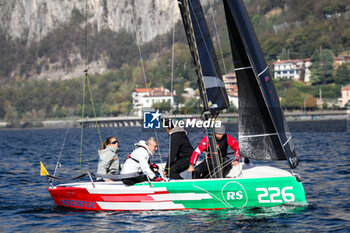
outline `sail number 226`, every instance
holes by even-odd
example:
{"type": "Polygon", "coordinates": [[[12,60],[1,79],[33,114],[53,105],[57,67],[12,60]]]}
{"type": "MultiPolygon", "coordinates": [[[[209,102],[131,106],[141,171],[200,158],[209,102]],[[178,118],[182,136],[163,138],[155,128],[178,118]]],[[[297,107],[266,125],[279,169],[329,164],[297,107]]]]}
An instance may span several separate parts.
{"type": "Polygon", "coordinates": [[[286,202],[291,202],[295,200],[295,197],[293,193],[289,193],[286,191],[291,190],[294,188],[292,186],[283,187],[281,191],[280,188],[276,187],[262,188],[256,188],[256,191],[259,192],[264,192],[259,194],[258,195],[258,199],[259,203],[282,203],[282,199],[286,202]]]}

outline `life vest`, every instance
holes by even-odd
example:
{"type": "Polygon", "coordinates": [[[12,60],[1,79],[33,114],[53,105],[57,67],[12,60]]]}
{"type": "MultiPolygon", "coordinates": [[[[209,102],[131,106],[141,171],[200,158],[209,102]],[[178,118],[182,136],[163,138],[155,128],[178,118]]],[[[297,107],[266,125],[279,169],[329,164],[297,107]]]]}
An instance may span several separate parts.
{"type": "MultiPolygon", "coordinates": [[[[126,158],[124,162],[125,163],[127,159],[131,159],[136,162],[139,163],[139,160],[136,159],[130,156],[132,155],[130,153],[126,158]]],[[[138,146],[144,149],[148,152],[148,150],[143,146],[138,146]]],[[[151,159],[148,159],[148,162],[151,166],[150,160],[151,159]]]]}
{"type": "Polygon", "coordinates": [[[227,154],[228,149],[227,134],[225,134],[221,140],[217,140],[216,138],[218,149],[220,150],[222,157],[225,157],[227,154]]]}

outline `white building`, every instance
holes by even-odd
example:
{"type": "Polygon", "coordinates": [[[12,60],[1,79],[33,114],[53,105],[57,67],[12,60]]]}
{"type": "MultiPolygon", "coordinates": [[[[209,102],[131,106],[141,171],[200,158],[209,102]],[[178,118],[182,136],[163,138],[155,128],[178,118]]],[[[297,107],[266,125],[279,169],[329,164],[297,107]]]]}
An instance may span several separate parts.
{"type": "Polygon", "coordinates": [[[278,60],[278,61],[273,63],[274,77],[275,78],[284,78],[297,80],[301,80],[307,82],[311,81],[310,80],[311,74],[311,64],[310,59],[296,59],[292,60],[284,60],[282,61],[278,60]]]}
{"type": "Polygon", "coordinates": [[[153,104],[164,102],[170,102],[172,108],[176,108],[177,106],[176,96],[176,91],[174,91],[172,95],[169,90],[162,87],[163,88],[137,88],[132,92],[133,106],[134,110],[136,110],[138,116],[142,116],[142,111],[145,110],[151,110],[153,104]]]}
{"type": "Polygon", "coordinates": [[[348,103],[350,100],[350,85],[347,86],[342,88],[341,90],[342,94],[341,103],[342,107],[345,107],[346,103],[348,103]]]}
{"type": "Polygon", "coordinates": [[[238,108],[238,91],[237,80],[236,76],[234,72],[230,73],[229,73],[222,76],[223,77],[223,81],[225,85],[225,89],[226,88],[229,100],[231,106],[236,106],[234,107],[238,108]]]}

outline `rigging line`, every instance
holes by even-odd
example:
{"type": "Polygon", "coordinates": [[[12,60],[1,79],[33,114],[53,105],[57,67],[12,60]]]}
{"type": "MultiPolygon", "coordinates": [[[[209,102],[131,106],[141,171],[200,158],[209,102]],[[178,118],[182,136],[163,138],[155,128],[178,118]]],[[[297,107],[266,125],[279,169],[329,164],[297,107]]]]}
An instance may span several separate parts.
{"type": "MultiPolygon", "coordinates": [[[[132,14],[133,22],[136,38],[136,42],[138,49],[141,65],[143,73],[144,80],[146,89],[149,95],[151,95],[151,94],[148,89],[147,78],[145,72],[145,70],[142,55],[140,45],[138,39],[136,24],[135,19],[134,12],[132,9],[132,14]]],[[[159,146],[159,142],[157,138],[157,134],[155,130],[155,135],[158,142],[158,146],[159,146]]],[[[161,161],[162,159],[161,153],[159,148],[159,153],[161,161]]]]}
{"type": "Polygon", "coordinates": [[[210,176],[208,177],[212,178],[212,169],[211,171],[209,163],[208,158],[209,160],[208,156],[208,152],[206,152],[205,155],[205,159],[206,163],[209,173],[207,176],[210,176]]]}
{"type": "Polygon", "coordinates": [[[160,157],[160,161],[162,164],[162,156],[161,151],[159,146],[159,142],[156,130],[154,130],[156,139],[158,143],[158,153],[160,157]]]}
{"type": "Polygon", "coordinates": [[[83,138],[83,131],[84,117],[85,101],[85,94],[86,84],[85,86],[86,80],[86,76],[83,76],[83,100],[82,109],[81,130],[81,134],[80,151],[80,167],[79,174],[81,174],[81,170],[82,154],[83,138]]]}
{"type": "Polygon", "coordinates": [[[65,136],[64,137],[63,144],[62,144],[60,152],[56,165],[53,175],[54,177],[56,173],[61,166],[61,163],[59,162],[61,157],[62,153],[64,147],[68,132],[70,127],[68,126],[66,130],[65,136]]]}
{"type": "Polygon", "coordinates": [[[87,27],[88,29],[87,22],[87,0],[85,2],[85,30],[84,51],[85,55],[84,53],[84,70],[87,70],[87,27]]]}
{"type": "MultiPolygon", "coordinates": [[[[214,168],[212,169],[214,170],[219,169],[223,171],[225,167],[229,166],[233,161],[235,158],[228,158],[230,159],[226,161],[224,165],[224,163],[218,165],[214,168]]],[[[209,173],[207,176],[204,177],[207,178],[209,177],[209,173]]],[[[223,178],[225,178],[224,176],[223,178]]]]}
{"type": "MultiPolygon", "coordinates": [[[[173,101],[173,91],[174,75],[174,63],[175,57],[174,50],[175,44],[174,46],[175,40],[175,14],[176,10],[175,12],[175,7],[177,8],[176,4],[175,3],[174,1],[173,20],[173,27],[172,44],[172,62],[171,79],[171,98],[173,101]]],[[[171,108],[173,107],[171,104],[171,108]]]]}
{"type": "Polygon", "coordinates": [[[225,74],[227,73],[226,66],[224,60],[221,44],[219,34],[217,29],[216,22],[214,15],[214,13],[212,5],[212,0],[209,0],[209,3],[210,7],[213,20],[214,27],[215,29],[217,39],[220,52],[223,65],[225,73],[225,74]]]}
{"type": "Polygon", "coordinates": [[[85,93],[86,87],[85,82],[86,84],[87,68],[87,0],[85,2],[85,26],[84,45],[84,70],[85,74],[83,77],[83,98],[82,111],[81,126],[80,151],[79,174],[81,174],[82,168],[82,155],[83,137],[84,119],[85,101],[85,93]]]}
{"type": "Polygon", "coordinates": [[[91,104],[92,106],[93,111],[96,124],[98,133],[101,146],[101,148],[103,144],[102,142],[101,135],[98,122],[97,119],[96,112],[95,110],[93,98],[91,88],[89,75],[86,72],[86,77],[89,91],[91,104]]]}
{"type": "MultiPolygon", "coordinates": [[[[170,165],[171,150],[171,134],[169,134],[169,148],[168,163],[168,169],[167,170],[169,171],[166,171],[169,178],[170,178],[170,169],[171,165],[170,167],[171,163],[170,165]]],[[[166,169],[166,164],[165,167],[166,169]]]]}
{"type": "Polygon", "coordinates": [[[140,45],[138,40],[138,36],[137,31],[135,19],[134,13],[133,9],[132,11],[133,24],[134,28],[136,37],[136,43],[138,48],[139,56],[140,60],[143,73],[144,80],[147,92],[148,92],[150,96],[150,94],[148,90],[147,80],[146,78],[145,69],[144,67],[142,55],[140,45]]]}

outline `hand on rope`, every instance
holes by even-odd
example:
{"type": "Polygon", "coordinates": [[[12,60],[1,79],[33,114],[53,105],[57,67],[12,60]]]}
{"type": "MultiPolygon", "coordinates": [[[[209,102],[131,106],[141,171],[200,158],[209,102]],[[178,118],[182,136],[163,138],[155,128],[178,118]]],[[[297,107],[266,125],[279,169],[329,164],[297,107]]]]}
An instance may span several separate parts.
{"type": "Polygon", "coordinates": [[[240,164],[239,163],[239,162],[240,161],[236,160],[232,162],[232,166],[236,166],[235,167],[240,164]]]}
{"type": "Polygon", "coordinates": [[[190,165],[188,169],[188,172],[193,172],[195,169],[193,165],[190,165]]]}

